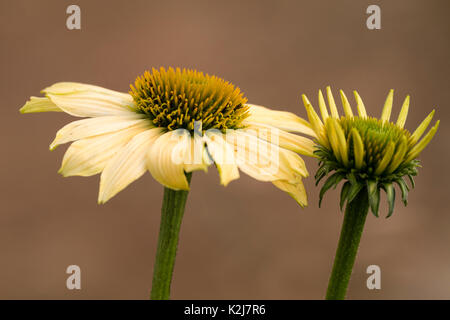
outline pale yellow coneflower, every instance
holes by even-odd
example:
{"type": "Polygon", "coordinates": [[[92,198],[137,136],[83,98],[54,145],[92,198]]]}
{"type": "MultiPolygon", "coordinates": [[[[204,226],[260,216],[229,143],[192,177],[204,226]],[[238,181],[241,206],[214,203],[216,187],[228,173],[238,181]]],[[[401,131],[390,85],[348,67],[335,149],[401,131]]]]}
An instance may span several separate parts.
{"type": "MultiPolygon", "coordinates": [[[[43,90],[45,97],[32,97],[21,109],[22,113],[62,111],[74,116],[90,118],[72,122],[59,130],[50,146],[51,150],[64,143],[73,142],[66,152],[59,172],[65,176],[89,176],[101,173],[101,178],[98,202],[104,203],[148,170],[156,180],[166,187],[176,190],[189,190],[189,184],[185,174],[197,170],[205,170],[208,165],[214,162],[218,168],[222,185],[227,185],[230,181],[239,178],[238,168],[258,180],[269,181],[279,188],[287,192],[302,206],[307,204],[306,195],[301,179],[307,175],[305,164],[296,152],[308,155],[312,154],[314,143],[308,139],[288,132],[294,132],[314,135],[307,122],[291,113],[271,110],[264,107],[248,104],[239,89],[219,78],[194,71],[169,68],[166,72],[163,68],[146,73],[137,79],[129,94],[84,84],[63,82],[55,84],[43,90]],[[279,146],[271,144],[272,154],[279,156],[279,168],[275,171],[268,171],[257,161],[246,161],[242,158],[239,141],[253,138],[258,145],[263,143],[258,133],[262,130],[277,130],[279,146]],[[195,120],[201,124],[200,143],[200,153],[207,155],[198,164],[188,160],[193,159],[194,129],[195,120]],[[187,161],[172,161],[174,148],[187,161]],[[215,159],[215,155],[228,160],[215,159]],[[221,157],[222,153],[231,153],[221,157]]],[[[261,159],[264,155],[256,148],[246,148],[247,158],[261,159]]]]}
{"type": "Polygon", "coordinates": [[[154,70],[137,78],[129,93],[121,93],[96,86],[77,83],[57,83],[43,90],[45,97],[32,97],[21,110],[22,113],[61,111],[75,116],[89,118],[72,122],[59,130],[50,146],[51,150],[64,143],[73,142],[65,153],[60,172],[64,176],[89,176],[101,173],[98,201],[104,203],[141,176],[148,170],[156,180],[165,187],[161,217],[161,221],[151,294],[151,299],[168,299],[180,229],[192,171],[205,170],[212,162],[218,168],[221,184],[226,185],[239,177],[239,170],[260,181],[270,181],[278,188],[288,193],[303,207],[307,204],[306,194],[302,181],[308,174],[303,160],[298,154],[313,155],[314,141],[290,132],[316,136],[308,122],[289,112],[274,111],[261,106],[248,104],[239,89],[219,78],[191,70],[165,69],[154,70]]]}

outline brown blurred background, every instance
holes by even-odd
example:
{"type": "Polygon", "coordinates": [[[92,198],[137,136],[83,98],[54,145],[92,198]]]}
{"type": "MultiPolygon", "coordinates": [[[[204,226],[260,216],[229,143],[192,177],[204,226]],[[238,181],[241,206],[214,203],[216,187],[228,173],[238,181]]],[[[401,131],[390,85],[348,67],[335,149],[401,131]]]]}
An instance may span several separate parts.
{"type": "MultiPolygon", "coordinates": [[[[28,98],[50,84],[61,81],[73,81],[94,84],[125,92],[129,84],[147,68],[163,66],[191,67],[230,80],[244,91],[250,102],[290,111],[307,117],[299,97],[305,92],[316,103],[317,90],[330,84],[336,93],[342,87],[349,96],[354,88],[361,94],[370,113],[379,116],[389,88],[395,88],[395,117],[406,94],[411,94],[411,108],[406,127],[413,130],[433,107],[442,123],[438,133],[421,158],[423,165],[406,209],[398,199],[395,213],[389,220],[369,216],[349,289],[350,299],[450,299],[450,216],[448,208],[450,95],[449,90],[450,26],[448,1],[161,1],[12,1],[0,0],[1,123],[0,246],[0,298],[121,299],[146,299],[149,295],[159,223],[162,187],[147,174],[105,205],[96,205],[99,176],[64,178],[57,174],[65,147],[49,152],[48,147],[58,129],[75,118],[59,113],[20,115],[18,110],[28,98]],[[66,267],[72,264],[80,265],[82,273],[82,290],[66,290],[66,267]],[[369,291],[366,287],[366,267],[372,264],[381,266],[382,290],[369,291]],[[81,6],[82,30],[66,30],[66,9],[71,3],[81,6]],[[366,29],[366,8],[371,4],[381,5],[382,30],[366,29]]],[[[183,224],[172,289],[174,299],[321,299],[324,295],[336,247],[343,215],[338,210],[338,191],[327,193],[322,209],[318,210],[318,191],[310,177],[306,182],[310,204],[304,211],[289,197],[269,184],[256,181],[244,175],[226,188],[220,186],[216,170],[212,167],[208,174],[195,173],[183,224]]],[[[314,160],[308,159],[310,174],[318,167],[314,160]]]]}

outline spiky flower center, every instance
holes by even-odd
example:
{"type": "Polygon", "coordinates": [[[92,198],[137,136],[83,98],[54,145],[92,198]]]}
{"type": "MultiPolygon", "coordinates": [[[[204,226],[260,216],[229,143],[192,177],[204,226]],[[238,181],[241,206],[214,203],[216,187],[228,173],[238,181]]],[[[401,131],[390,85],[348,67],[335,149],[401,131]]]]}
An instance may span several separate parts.
{"type": "Polygon", "coordinates": [[[237,129],[241,127],[241,123],[248,115],[246,104],[247,100],[236,86],[220,78],[192,70],[182,69],[184,70],[169,68],[167,71],[162,67],[159,71],[154,69],[151,73],[147,71],[135,80],[134,86],[130,85],[131,89],[130,93],[133,97],[139,111],[147,115],[152,121],[155,126],[171,130],[182,128],[190,131],[194,131],[194,122],[200,121],[203,130],[216,129],[223,131],[227,129],[237,129]]]}
{"type": "MultiPolygon", "coordinates": [[[[389,152],[388,147],[398,151],[402,142],[407,144],[411,135],[409,131],[399,127],[393,123],[375,118],[371,117],[364,118],[356,117],[341,117],[339,121],[349,145],[349,164],[346,166],[351,169],[355,164],[353,159],[355,159],[355,152],[352,134],[352,129],[356,129],[362,140],[364,148],[364,153],[362,166],[357,171],[364,172],[371,176],[376,171],[387,152],[389,152]]],[[[379,175],[392,173],[385,170],[379,175]]],[[[399,159],[401,163],[403,159],[399,159]]]]}

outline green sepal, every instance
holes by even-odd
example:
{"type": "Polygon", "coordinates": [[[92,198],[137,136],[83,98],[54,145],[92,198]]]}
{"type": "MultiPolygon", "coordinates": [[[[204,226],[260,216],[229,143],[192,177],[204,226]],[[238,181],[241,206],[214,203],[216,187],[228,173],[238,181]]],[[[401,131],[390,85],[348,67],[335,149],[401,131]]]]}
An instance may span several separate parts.
{"type": "Polygon", "coordinates": [[[412,175],[410,174],[407,175],[411,183],[412,188],[415,188],[415,183],[412,175]]]}
{"type": "Polygon", "coordinates": [[[395,201],[395,190],[393,185],[391,184],[393,183],[384,183],[384,187],[387,197],[389,207],[389,211],[387,217],[385,218],[388,218],[393,214],[395,201]]]}
{"type": "Polygon", "coordinates": [[[346,175],[348,176],[347,177],[348,181],[350,181],[352,185],[358,184],[358,182],[354,173],[350,173],[346,175]]]}
{"type": "Polygon", "coordinates": [[[395,181],[399,186],[401,190],[402,194],[402,200],[405,206],[407,206],[408,191],[409,191],[408,187],[405,181],[401,178],[400,178],[395,181]]]}
{"type": "Polygon", "coordinates": [[[378,187],[378,182],[374,180],[368,180],[367,182],[368,198],[372,213],[377,217],[379,216],[378,213],[380,198],[380,191],[378,187]]]}
{"type": "Polygon", "coordinates": [[[354,182],[356,183],[352,183],[351,189],[350,189],[348,194],[347,197],[347,204],[348,204],[353,201],[356,196],[360,191],[363,187],[363,184],[362,184],[358,182],[354,182]]]}
{"type": "Polygon", "coordinates": [[[322,164],[322,165],[317,171],[315,175],[315,177],[316,183],[315,181],[316,186],[318,185],[322,178],[326,176],[329,172],[330,171],[329,166],[325,165],[327,164],[322,164]]]}
{"type": "Polygon", "coordinates": [[[335,173],[328,178],[322,187],[320,191],[319,198],[319,206],[320,208],[321,204],[324,194],[332,187],[336,187],[336,186],[344,177],[344,175],[342,173],[338,172],[336,173],[335,173]]]}
{"type": "Polygon", "coordinates": [[[351,188],[351,184],[348,180],[347,182],[345,182],[341,190],[340,199],[340,210],[342,211],[349,192],[351,188]]]}

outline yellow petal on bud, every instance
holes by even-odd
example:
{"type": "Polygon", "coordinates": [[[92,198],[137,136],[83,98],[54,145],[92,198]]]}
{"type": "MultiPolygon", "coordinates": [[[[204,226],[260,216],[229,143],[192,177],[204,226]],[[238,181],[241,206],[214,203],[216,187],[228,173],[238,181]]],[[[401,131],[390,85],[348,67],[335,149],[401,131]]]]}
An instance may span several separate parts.
{"type": "Polygon", "coordinates": [[[420,138],[427,128],[433,117],[434,116],[435,110],[433,110],[422,122],[417,128],[411,136],[410,141],[410,146],[412,146],[416,144],[419,140],[420,138]]]}
{"type": "Polygon", "coordinates": [[[432,127],[422,140],[413,147],[408,153],[407,157],[406,162],[410,161],[416,158],[432,139],[434,136],[439,126],[440,122],[440,120],[438,120],[435,125],[436,126],[432,127]]]}
{"type": "Polygon", "coordinates": [[[375,175],[380,175],[384,172],[391,160],[393,156],[395,149],[395,143],[391,141],[387,144],[389,145],[386,147],[384,156],[378,164],[376,169],[375,170],[375,175]]]}
{"type": "Polygon", "coordinates": [[[342,101],[344,112],[347,117],[353,117],[353,112],[352,112],[350,104],[343,90],[340,90],[341,101],[342,101]]]}
{"type": "Polygon", "coordinates": [[[329,141],[334,155],[339,162],[342,162],[342,158],[340,153],[338,137],[337,136],[334,125],[333,118],[328,118],[325,125],[326,127],[326,133],[327,131],[329,141]]]}
{"type": "Polygon", "coordinates": [[[318,98],[320,111],[322,116],[322,120],[325,121],[329,116],[326,105],[323,95],[321,90],[319,90],[318,98]]]}
{"type": "Polygon", "coordinates": [[[326,147],[330,147],[329,146],[328,140],[325,133],[325,128],[322,122],[309,101],[307,97],[303,93],[302,98],[302,99],[306,109],[309,121],[311,124],[314,131],[316,132],[319,143],[326,147]]]}
{"type": "Polygon", "coordinates": [[[393,157],[391,162],[388,167],[386,171],[389,174],[395,171],[401,163],[402,163],[408,148],[407,141],[405,137],[402,137],[399,145],[393,157]]]}
{"type": "Polygon", "coordinates": [[[363,102],[361,98],[356,90],[354,90],[354,94],[356,102],[357,102],[357,108],[359,116],[363,118],[366,118],[367,116],[366,110],[363,102]]]}
{"type": "Polygon", "coordinates": [[[357,129],[353,128],[351,131],[352,136],[353,140],[354,150],[355,166],[358,170],[359,169],[361,168],[363,164],[364,154],[364,145],[361,137],[357,129]]]}
{"type": "Polygon", "coordinates": [[[343,162],[345,166],[348,166],[348,148],[346,140],[343,129],[342,128],[337,120],[333,119],[333,124],[337,137],[339,150],[341,155],[342,162],[343,162]]]}
{"type": "Polygon", "coordinates": [[[381,117],[382,122],[383,121],[389,121],[392,109],[393,101],[393,97],[394,91],[392,88],[389,92],[384,105],[381,117]]]}
{"type": "Polygon", "coordinates": [[[337,118],[339,118],[339,115],[334,98],[331,89],[328,85],[326,89],[328,102],[329,105],[332,117],[337,118]]]}
{"type": "Polygon", "coordinates": [[[406,121],[407,116],[409,108],[410,98],[410,97],[411,96],[407,95],[404,101],[400,112],[398,117],[396,125],[400,127],[401,128],[403,128],[406,121]]]}

